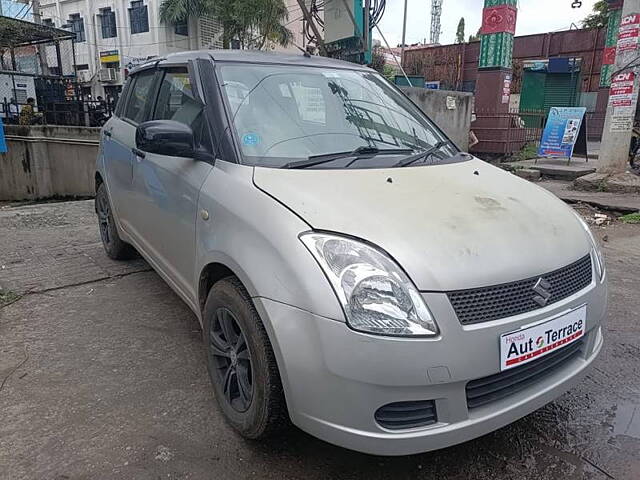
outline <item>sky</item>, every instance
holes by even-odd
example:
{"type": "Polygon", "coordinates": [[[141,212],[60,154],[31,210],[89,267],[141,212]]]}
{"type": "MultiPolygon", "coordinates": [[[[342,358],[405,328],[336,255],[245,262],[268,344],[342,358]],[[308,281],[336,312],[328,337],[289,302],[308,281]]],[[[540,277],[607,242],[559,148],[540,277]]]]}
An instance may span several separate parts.
{"type": "MultiPolygon", "coordinates": [[[[578,24],[584,17],[590,13],[596,0],[583,0],[583,7],[576,9],[571,8],[572,0],[519,0],[516,35],[523,35],[569,29],[572,23],[578,24]]],[[[454,43],[459,18],[464,17],[466,26],[465,33],[466,37],[477,32],[481,24],[484,0],[443,0],[442,22],[440,44],[454,43]]],[[[431,0],[408,0],[406,40],[408,44],[421,42],[425,39],[429,40],[431,0]]],[[[387,0],[386,11],[379,26],[391,47],[401,44],[404,0],[387,0]]],[[[374,38],[381,39],[379,33],[374,29],[374,38]]]]}

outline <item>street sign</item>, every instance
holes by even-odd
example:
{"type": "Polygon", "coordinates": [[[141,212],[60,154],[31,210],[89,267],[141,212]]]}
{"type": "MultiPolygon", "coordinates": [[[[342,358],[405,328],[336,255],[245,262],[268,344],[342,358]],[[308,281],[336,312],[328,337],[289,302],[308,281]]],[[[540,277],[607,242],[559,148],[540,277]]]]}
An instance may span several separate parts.
{"type": "Polygon", "coordinates": [[[575,145],[579,135],[583,127],[583,121],[586,111],[586,107],[551,107],[548,118],[542,138],[538,153],[542,157],[564,157],[570,159],[573,155],[575,145]]]}

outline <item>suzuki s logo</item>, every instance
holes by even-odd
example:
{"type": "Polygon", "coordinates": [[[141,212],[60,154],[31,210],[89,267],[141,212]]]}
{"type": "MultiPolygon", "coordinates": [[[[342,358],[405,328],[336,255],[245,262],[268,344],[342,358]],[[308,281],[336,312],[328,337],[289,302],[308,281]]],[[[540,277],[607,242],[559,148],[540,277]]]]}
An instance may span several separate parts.
{"type": "Polygon", "coordinates": [[[546,306],[551,296],[549,289],[551,288],[551,284],[543,278],[539,278],[535,285],[534,285],[532,289],[537,295],[534,296],[532,300],[542,307],[546,306]]]}

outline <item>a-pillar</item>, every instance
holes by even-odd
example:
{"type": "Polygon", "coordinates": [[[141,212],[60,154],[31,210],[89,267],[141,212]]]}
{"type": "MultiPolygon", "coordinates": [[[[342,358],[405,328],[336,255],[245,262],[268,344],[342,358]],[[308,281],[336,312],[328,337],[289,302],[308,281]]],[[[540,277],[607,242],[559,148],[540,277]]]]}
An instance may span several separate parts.
{"type": "Polygon", "coordinates": [[[473,128],[480,142],[474,150],[478,151],[498,153],[506,153],[509,148],[509,129],[510,123],[509,108],[512,77],[513,51],[514,39],[517,16],[517,0],[485,0],[481,33],[481,48],[479,62],[479,68],[476,86],[475,103],[476,120],[473,128]]]}

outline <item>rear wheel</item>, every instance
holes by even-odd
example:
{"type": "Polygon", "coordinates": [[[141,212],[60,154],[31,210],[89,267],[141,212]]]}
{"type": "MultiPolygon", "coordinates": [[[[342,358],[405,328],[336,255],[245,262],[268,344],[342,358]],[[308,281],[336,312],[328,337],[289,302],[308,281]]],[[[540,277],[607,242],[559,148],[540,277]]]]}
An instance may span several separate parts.
{"type": "Polygon", "coordinates": [[[103,182],[97,189],[95,201],[95,208],[98,219],[100,234],[104,249],[108,256],[115,260],[125,260],[133,258],[136,254],[135,249],[129,244],[121,240],[118,234],[106,188],[103,182]]]}
{"type": "Polygon", "coordinates": [[[279,431],[288,424],[288,415],[281,382],[274,354],[263,324],[248,294],[240,282],[233,276],[217,282],[209,292],[204,311],[205,340],[207,349],[208,370],[219,408],[230,425],[246,438],[255,439],[263,438],[279,431]]]}

